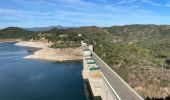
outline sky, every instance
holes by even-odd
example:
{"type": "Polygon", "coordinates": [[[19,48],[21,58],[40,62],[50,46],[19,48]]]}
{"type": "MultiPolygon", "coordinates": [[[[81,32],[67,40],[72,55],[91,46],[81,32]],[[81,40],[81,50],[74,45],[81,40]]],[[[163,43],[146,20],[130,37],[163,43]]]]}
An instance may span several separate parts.
{"type": "Polygon", "coordinates": [[[101,26],[99,27],[108,26],[120,25],[133,24],[170,24],[170,0],[0,0],[0,28],[3,28],[11,26],[22,27],[26,28],[31,27],[36,27],[55,26],[59,25],[66,26],[76,26],[74,27],[81,26],[101,26]]]}

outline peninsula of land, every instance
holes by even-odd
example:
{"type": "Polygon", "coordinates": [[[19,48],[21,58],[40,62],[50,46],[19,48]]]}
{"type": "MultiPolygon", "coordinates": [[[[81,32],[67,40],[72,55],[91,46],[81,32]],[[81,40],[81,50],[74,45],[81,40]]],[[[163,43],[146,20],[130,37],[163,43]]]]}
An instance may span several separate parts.
{"type": "Polygon", "coordinates": [[[32,41],[21,41],[15,44],[15,45],[19,46],[32,47],[36,48],[40,48],[41,49],[35,52],[31,55],[25,57],[23,58],[30,59],[36,59],[43,60],[56,61],[60,62],[67,61],[77,61],[82,60],[82,51],[80,47],[78,48],[65,48],[61,49],[57,48],[58,49],[52,48],[49,47],[53,44],[51,43],[46,42],[32,41]]]}

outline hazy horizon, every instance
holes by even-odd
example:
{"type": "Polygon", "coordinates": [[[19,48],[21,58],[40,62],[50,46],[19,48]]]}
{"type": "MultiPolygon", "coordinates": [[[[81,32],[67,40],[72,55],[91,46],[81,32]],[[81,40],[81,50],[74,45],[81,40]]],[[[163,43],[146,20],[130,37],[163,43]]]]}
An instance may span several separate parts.
{"type": "Polygon", "coordinates": [[[9,26],[0,28],[1,29],[7,28],[10,27],[16,27],[25,29],[29,28],[27,29],[32,28],[42,28],[46,27],[44,28],[53,27],[66,27],[71,28],[71,27],[75,28],[84,27],[96,26],[97,27],[106,27],[119,26],[133,25],[170,25],[170,24],[126,24],[122,25],[117,25],[103,26],[92,25],[84,26],[63,26],[59,25],[49,26],[39,26],[31,27],[27,27],[13,26],[9,26]]]}

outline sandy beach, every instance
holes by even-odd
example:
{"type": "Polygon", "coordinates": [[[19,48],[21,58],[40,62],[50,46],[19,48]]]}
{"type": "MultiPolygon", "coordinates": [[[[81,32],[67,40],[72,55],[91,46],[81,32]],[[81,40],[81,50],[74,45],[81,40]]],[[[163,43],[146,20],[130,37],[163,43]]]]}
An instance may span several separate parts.
{"type": "Polygon", "coordinates": [[[23,58],[32,59],[39,59],[44,60],[59,61],[59,62],[66,61],[71,61],[78,60],[82,60],[82,53],[81,48],[74,48],[76,49],[71,48],[67,49],[69,48],[65,49],[57,49],[49,48],[46,48],[42,49],[38,51],[34,52],[34,54],[23,58]]]}
{"type": "Polygon", "coordinates": [[[53,44],[49,43],[37,42],[32,42],[22,41],[17,43],[14,45],[21,46],[32,47],[41,48],[41,49],[35,52],[31,55],[25,57],[23,58],[30,59],[36,59],[43,60],[56,61],[60,62],[67,61],[76,61],[81,60],[83,59],[82,54],[83,56],[81,48],[71,48],[59,49],[49,48],[49,46],[53,44]]]}
{"type": "Polygon", "coordinates": [[[18,42],[22,40],[18,39],[0,39],[0,43],[9,42],[18,42]]]}
{"type": "Polygon", "coordinates": [[[38,48],[48,48],[53,44],[51,43],[46,42],[34,41],[21,41],[17,43],[14,45],[21,46],[31,47],[38,48]]]}

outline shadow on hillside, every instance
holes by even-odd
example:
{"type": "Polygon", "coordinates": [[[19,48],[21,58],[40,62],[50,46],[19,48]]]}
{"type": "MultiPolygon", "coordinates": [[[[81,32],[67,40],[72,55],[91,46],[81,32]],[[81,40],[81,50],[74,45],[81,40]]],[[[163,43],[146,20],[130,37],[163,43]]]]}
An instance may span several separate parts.
{"type": "Polygon", "coordinates": [[[165,99],[161,98],[148,98],[148,97],[144,100],[170,100],[170,96],[166,97],[165,99]]]}

